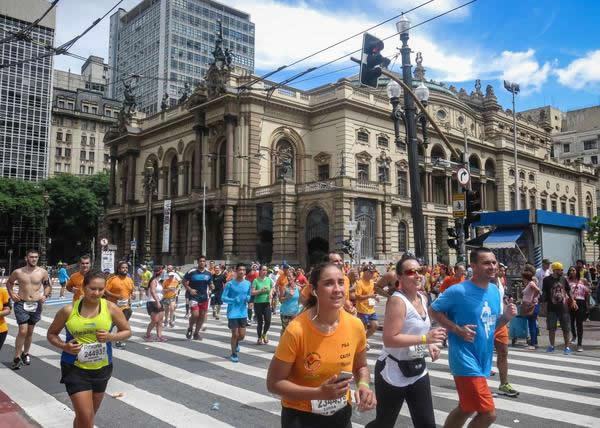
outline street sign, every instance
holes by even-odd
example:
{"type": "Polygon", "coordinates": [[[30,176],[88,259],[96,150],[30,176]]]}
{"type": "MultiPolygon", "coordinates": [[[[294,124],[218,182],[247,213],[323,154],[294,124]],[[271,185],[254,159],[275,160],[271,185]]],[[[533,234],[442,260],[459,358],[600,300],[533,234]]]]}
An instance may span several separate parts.
{"type": "Polygon", "coordinates": [[[130,241],[130,248],[133,252],[134,251],[137,249],[137,242],[134,238],[134,240],[130,241]]]}
{"type": "Polygon", "coordinates": [[[110,251],[117,251],[117,245],[110,244],[112,245],[107,245],[107,250],[110,251]]]}
{"type": "Polygon", "coordinates": [[[115,253],[114,251],[102,251],[101,256],[101,271],[103,272],[114,273],[115,253]]]}
{"type": "Polygon", "coordinates": [[[453,196],[453,214],[454,218],[463,218],[465,215],[465,194],[463,193],[454,193],[453,196]]]}
{"type": "Polygon", "coordinates": [[[468,184],[470,180],[470,175],[467,169],[463,167],[462,167],[458,169],[457,174],[457,179],[460,185],[464,186],[465,188],[468,184]]]}
{"type": "Polygon", "coordinates": [[[108,240],[107,238],[102,238],[100,241],[101,246],[107,246],[109,241],[108,240]]]}

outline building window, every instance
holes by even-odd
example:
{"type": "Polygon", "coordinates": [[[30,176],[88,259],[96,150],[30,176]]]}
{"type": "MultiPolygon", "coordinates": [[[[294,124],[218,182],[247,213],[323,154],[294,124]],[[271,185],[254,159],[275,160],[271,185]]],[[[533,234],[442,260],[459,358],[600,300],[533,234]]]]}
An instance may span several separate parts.
{"type": "Polygon", "coordinates": [[[359,130],[357,133],[357,141],[360,143],[365,144],[369,144],[369,133],[363,130],[359,130]]]}
{"type": "Polygon", "coordinates": [[[61,165],[60,163],[56,163],[55,166],[55,172],[61,172],[61,165]]]}
{"type": "Polygon", "coordinates": [[[551,203],[551,210],[552,212],[556,212],[558,211],[557,202],[556,200],[552,200],[551,203]]]}
{"type": "Polygon", "coordinates": [[[71,156],[71,149],[69,148],[65,148],[65,156],[66,158],[70,158],[71,156]]]}
{"type": "Polygon", "coordinates": [[[530,208],[536,209],[536,199],[535,195],[530,195],[530,208]]]}
{"type": "Polygon", "coordinates": [[[400,222],[398,228],[398,251],[401,252],[405,252],[407,251],[408,243],[408,231],[407,224],[404,222],[400,222]]]}
{"type": "Polygon", "coordinates": [[[71,143],[72,141],[72,135],[69,133],[67,133],[66,136],[66,141],[67,143],[71,143]]]}
{"type": "Polygon", "coordinates": [[[108,109],[105,109],[105,115],[109,117],[112,117],[112,111],[108,109]]]}
{"type": "Polygon", "coordinates": [[[515,210],[516,209],[515,196],[515,192],[510,192],[510,208],[511,210],[515,210]]]}
{"type": "Polygon", "coordinates": [[[91,110],[93,114],[97,114],[97,106],[96,108],[95,106],[91,108],[91,110]]]}
{"type": "Polygon", "coordinates": [[[525,180],[525,173],[524,171],[520,171],[519,174],[519,179],[521,180],[525,180]]]}
{"type": "Polygon", "coordinates": [[[576,215],[576,208],[574,203],[571,203],[570,206],[570,214],[572,215],[576,215]]]}
{"type": "Polygon", "coordinates": [[[88,166],[88,173],[89,175],[93,175],[94,173],[94,167],[90,166],[89,168],[88,166]]]}
{"type": "Polygon", "coordinates": [[[567,206],[566,202],[561,202],[561,212],[566,214],[567,212],[567,206]]]}
{"type": "Polygon", "coordinates": [[[324,181],[329,179],[330,177],[330,169],[329,164],[318,165],[318,180],[320,181],[324,181]]]}
{"type": "Polygon", "coordinates": [[[63,139],[63,135],[62,131],[58,131],[56,135],[57,135],[56,137],[57,141],[62,141],[63,139]]]}
{"type": "Polygon", "coordinates": [[[86,159],[86,151],[82,150],[81,152],[80,150],[80,159],[81,161],[85,161],[86,159]]]}
{"type": "Polygon", "coordinates": [[[65,164],[64,167],[64,172],[70,172],[71,166],[71,164],[65,164]]]}
{"type": "Polygon", "coordinates": [[[378,181],[381,183],[385,183],[389,182],[389,168],[385,165],[382,165],[378,166],[378,181]]]}
{"type": "Polygon", "coordinates": [[[81,138],[81,144],[83,145],[87,144],[87,137],[86,135],[82,135],[81,138]]]}
{"type": "Polygon", "coordinates": [[[72,102],[67,102],[67,108],[71,110],[74,110],[74,103],[72,102]]]}
{"type": "Polygon", "coordinates": [[[104,154],[104,162],[107,163],[110,161],[110,155],[108,154],[104,154]]]}
{"type": "Polygon", "coordinates": [[[598,163],[598,156],[596,155],[592,156],[591,157],[591,163],[595,165],[599,164],[598,163]]]}
{"type": "Polygon", "coordinates": [[[91,147],[94,147],[95,145],[95,136],[91,135],[89,141],[91,147]]]}
{"type": "Polygon", "coordinates": [[[408,175],[406,171],[397,170],[397,181],[398,195],[402,197],[408,197],[408,175]]]}
{"type": "Polygon", "coordinates": [[[365,182],[369,181],[369,165],[365,163],[359,163],[357,166],[358,174],[357,172],[357,177],[358,181],[365,182]]]}
{"type": "Polygon", "coordinates": [[[61,147],[57,147],[56,150],[56,155],[57,157],[61,157],[62,155],[62,149],[61,147]]]}
{"type": "Polygon", "coordinates": [[[590,141],[585,141],[583,142],[584,148],[584,150],[592,150],[597,148],[597,144],[595,140],[588,140],[590,141]]]}
{"type": "Polygon", "coordinates": [[[85,165],[80,165],[80,169],[79,173],[81,174],[85,174],[85,165]]]}
{"type": "Polygon", "coordinates": [[[563,153],[569,153],[570,151],[570,144],[563,144],[563,153]]]}
{"type": "Polygon", "coordinates": [[[509,175],[510,177],[514,177],[515,175],[515,171],[513,169],[509,169],[509,175]]]}
{"type": "Polygon", "coordinates": [[[58,106],[59,108],[63,108],[65,107],[65,103],[64,100],[59,100],[58,102],[58,106]]]}
{"type": "Polygon", "coordinates": [[[389,147],[389,138],[385,135],[379,135],[377,138],[377,142],[378,146],[389,147]]]}
{"type": "Polygon", "coordinates": [[[535,175],[533,174],[529,174],[529,181],[531,182],[535,182],[535,175]]]}
{"type": "Polygon", "coordinates": [[[91,161],[95,161],[95,153],[94,151],[90,151],[88,157],[89,155],[88,160],[91,161]]]}
{"type": "Polygon", "coordinates": [[[543,210],[547,211],[547,200],[546,198],[542,198],[541,201],[541,210],[543,210]]]}
{"type": "Polygon", "coordinates": [[[89,107],[88,105],[84,105],[82,106],[83,112],[88,113],[89,111],[89,107]]]}

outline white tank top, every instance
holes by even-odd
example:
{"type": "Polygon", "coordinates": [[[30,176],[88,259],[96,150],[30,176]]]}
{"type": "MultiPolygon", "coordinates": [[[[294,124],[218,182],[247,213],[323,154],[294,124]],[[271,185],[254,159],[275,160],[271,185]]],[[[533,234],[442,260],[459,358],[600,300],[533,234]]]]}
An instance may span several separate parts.
{"type": "MultiPolygon", "coordinates": [[[[408,378],[403,375],[395,361],[387,357],[390,355],[399,360],[410,360],[418,358],[423,351],[427,352],[427,345],[419,345],[408,347],[392,348],[384,347],[378,360],[382,361],[385,360],[385,366],[381,373],[383,378],[388,384],[398,387],[403,387],[412,384],[427,374],[427,369],[420,375],[408,378]]],[[[396,290],[391,297],[402,298],[406,306],[406,315],[401,332],[402,334],[415,335],[420,336],[427,333],[431,328],[431,324],[427,310],[427,302],[422,294],[418,293],[425,311],[425,319],[420,315],[410,301],[400,292],[396,290]]]]}
{"type": "MultiPolygon", "coordinates": [[[[156,286],[155,291],[159,302],[163,299],[163,287],[161,283],[157,277],[156,282],[156,286]]],[[[149,300],[149,301],[153,301],[153,298],[151,293],[150,292],[150,288],[148,288],[147,296],[149,300]]]]}

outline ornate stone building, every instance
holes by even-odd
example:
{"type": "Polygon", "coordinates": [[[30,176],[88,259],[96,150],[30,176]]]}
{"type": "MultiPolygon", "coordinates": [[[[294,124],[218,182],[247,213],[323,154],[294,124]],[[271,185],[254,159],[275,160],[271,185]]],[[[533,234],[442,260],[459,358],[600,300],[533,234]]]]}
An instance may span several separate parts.
{"type": "MultiPolygon", "coordinates": [[[[186,102],[138,122],[135,126],[126,123],[105,138],[111,150],[111,203],[106,215],[103,234],[118,246],[119,257],[127,255],[131,238],[143,243],[146,224],[144,173],[150,165],[158,185],[151,202],[151,256],[158,262],[188,263],[200,254],[202,238],[203,188],[206,184],[206,207],[205,214],[207,254],[210,259],[280,261],[308,264],[329,249],[339,248],[342,240],[350,238],[350,220],[360,221],[363,228],[361,255],[366,259],[391,260],[413,246],[407,154],[404,145],[395,146],[390,102],[385,95],[385,83],[379,90],[365,90],[353,79],[345,79],[308,91],[276,86],[229,68],[226,61],[215,59],[204,85],[198,87],[186,102]],[[171,200],[169,229],[164,226],[164,200],[171,200]],[[163,231],[170,229],[165,253],[163,231]],[[243,86],[255,81],[251,90],[243,86]]],[[[596,211],[594,170],[582,165],[565,165],[550,159],[550,123],[544,118],[518,120],[519,171],[513,171],[512,113],[501,108],[490,85],[483,93],[479,82],[471,93],[426,80],[421,66],[414,72],[431,90],[428,110],[460,153],[467,139],[473,188],[481,191],[484,210],[509,210],[514,200],[514,174],[520,175],[522,206],[587,216],[596,211]]],[[[447,248],[447,227],[452,226],[452,193],[458,189],[450,152],[431,128],[427,145],[419,145],[421,181],[428,259],[454,261],[454,251],[447,248]]]]}

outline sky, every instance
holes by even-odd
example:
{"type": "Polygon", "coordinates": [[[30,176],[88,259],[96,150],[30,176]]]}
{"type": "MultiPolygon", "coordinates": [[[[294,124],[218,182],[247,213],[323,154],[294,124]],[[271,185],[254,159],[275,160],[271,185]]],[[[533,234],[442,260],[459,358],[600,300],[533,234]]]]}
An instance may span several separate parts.
{"type": "MultiPolygon", "coordinates": [[[[407,15],[414,27],[410,32],[409,44],[414,54],[421,51],[427,78],[464,88],[469,92],[473,89],[475,79],[481,79],[483,88],[490,83],[504,108],[510,107],[510,94],[504,90],[502,82],[505,78],[520,84],[521,92],[516,99],[518,111],[545,105],[552,105],[566,111],[600,104],[600,33],[597,29],[600,4],[597,0],[480,0],[429,22],[423,22],[469,1],[467,0],[434,0],[407,15]]],[[[226,4],[249,13],[256,26],[256,74],[260,75],[297,60],[422,4],[425,0],[221,0],[226,4]]],[[[116,0],[61,0],[57,7],[57,45],[72,38],[113,5],[116,0]]],[[[361,48],[362,34],[350,40],[272,76],[270,80],[281,81],[311,67],[316,67],[361,48]]],[[[308,89],[357,74],[359,68],[345,58],[298,79],[292,86],[308,89]]],[[[109,21],[108,17],[72,47],[71,52],[84,56],[97,55],[108,59],[108,35],[109,21]]],[[[55,61],[55,68],[79,72],[82,62],[67,56],[58,56],[55,61]]],[[[382,39],[396,32],[395,20],[369,31],[382,39]]],[[[384,55],[392,57],[400,43],[398,36],[385,41],[384,55]]],[[[140,0],[124,0],[119,7],[129,10],[140,0]]],[[[400,71],[399,60],[392,63],[392,70],[400,71]]]]}

